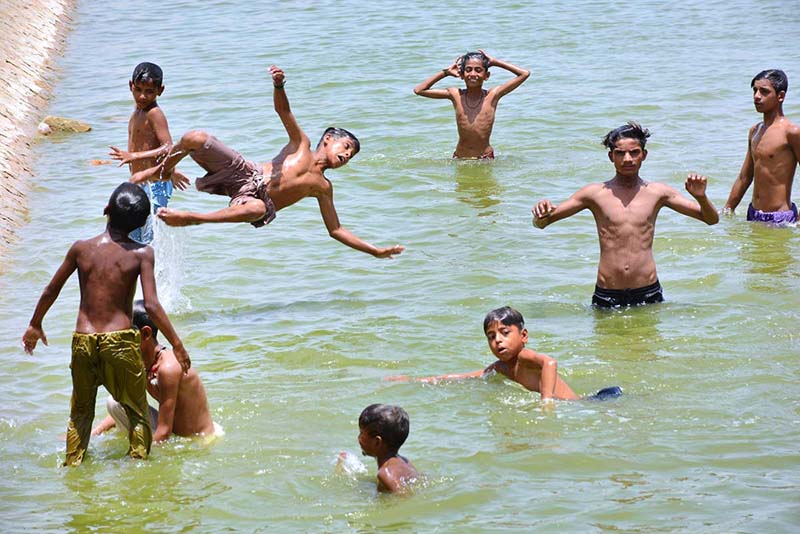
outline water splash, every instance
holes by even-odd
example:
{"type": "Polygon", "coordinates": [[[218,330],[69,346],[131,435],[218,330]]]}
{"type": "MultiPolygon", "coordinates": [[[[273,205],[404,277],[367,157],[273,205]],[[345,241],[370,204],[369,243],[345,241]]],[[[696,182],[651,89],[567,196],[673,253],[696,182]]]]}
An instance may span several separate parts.
{"type": "Polygon", "coordinates": [[[155,252],[155,276],[160,301],[163,307],[170,313],[191,310],[191,304],[188,298],[181,293],[184,270],[184,248],[183,241],[185,237],[185,229],[170,227],[158,218],[153,216],[153,230],[154,238],[151,244],[155,252]]]}

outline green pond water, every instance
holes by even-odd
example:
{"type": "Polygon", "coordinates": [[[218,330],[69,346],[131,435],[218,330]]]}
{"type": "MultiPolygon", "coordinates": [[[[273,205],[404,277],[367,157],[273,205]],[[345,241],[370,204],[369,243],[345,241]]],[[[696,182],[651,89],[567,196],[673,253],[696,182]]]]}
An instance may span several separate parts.
{"type": "MultiPolygon", "coordinates": [[[[594,223],[588,211],[541,231],[531,226],[530,207],[541,198],[561,201],[584,184],[609,179],[614,172],[599,141],[608,130],[635,119],[654,131],[642,176],[681,188],[687,171],[708,174],[710,199],[721,209],[744,158],[748,128],[760,119],[753,107],[749,79],[764,68],[783,68],[790,77],[785,114],[800,122],[800,22],[797,1],[723,2],[352,2],[141,1],[108,3],[79,1],[49,113],[87,120],[94,128],[89,134],[45,139],[36,145],[29,218],[0,273],[0,530],[11,532],[713,532],[795,532],[800,521],[800,374],[797,296],[800,291],[800,236],[796,227],[774,229],[746,223],[743,209],[712,227],[665,209],[659,216],[654,247],[665,304],[603,313],[589,307],[599,254],[594,223]],[[407,251],[393,260],[379,260],[346,248],[328,237],[313,199],[283,210],[270,226],[257,230],[245,224],[158,229],[159,293],[206,386],[213,415],[227,434],[210,447],[177,438],[155,448],[149,461],[130,461],[123,434],[93,438],[86,463],[77,469],[61,469],[70,396],[69,345],[78,305],[77,275],[72,277],[43,323],[51,344],[26,357],[18,343],[40,294],[72,242],[104,230],[103,206],[127,170],[89,164],[125,142],[132,102],[126,81],[139,61],[154,61],[164,68],[166,90],[159,100],[175,138],[188,129],[205,128],[252,160],[268,161],[287,139],[273,108],[267,66],[275,63],[287,71],[286,89],[296,116],[313,141],[331,124],[358,134],[363,150],[347,167],[329,172],[342,224],[375,245],[405,244],[407,251]],[[531,79],[500,102],[493,139],[495,162],[452,162],[456,133],[450,103],[414,97],[412,87],[468,50],[480,48],[532,71],[531,79]],[[626,394],[613,402],[540,404],[538,396],[499,378],[436,385],[385,382],[389,374],[418,376],[476,370],[493,361],[481,331],[484,313],[503,304],[517,307],[526,318],[533,348],[556,357],[563,378],[580,394],[619,384],[626,394]],[[374,460],[363,457],[366,475],[335,474],[333,461],[342,449],[357,453],[357,414],[374,401],[402,405],[411,416],[411,435],[402,450],[427,477],[414,495],[403,499],[376,495],[374,460]]],[[[225,205],[225,199],[191,190],[174,195],[173,207],[209,212],[225,205]]],[[[192,177],[203,174],[188,158],[179,168],[192,177]]],[[[511,75],[495,67],[489,83],[501,83],[511,75]]],[[[104,413],[105,392],[98,394],[98,417],[104,413]]]]}

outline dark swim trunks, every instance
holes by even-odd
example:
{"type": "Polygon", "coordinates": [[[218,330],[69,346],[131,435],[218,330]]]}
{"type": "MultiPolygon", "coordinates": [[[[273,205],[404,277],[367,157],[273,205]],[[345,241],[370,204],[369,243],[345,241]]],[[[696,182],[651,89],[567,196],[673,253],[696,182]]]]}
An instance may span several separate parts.
{"type": "Polygon", "coordinates": [[[190,155],[195,162],[207,171],[206,175],[196,180],[196,189],[212,194],[229,196],[231,200],[229,205],[238,205],[243,204],[252,199],[262,200],[266,206],[266,213],[262,219],[250,223],[256,228],[261,227],[271,222],[276,217],[276,210],[273,202],[267,194],[267,186],[268,180],[264,180],[261,167],[253,162],[247,161],[236,151],[226,146],[210,134],[202,147],[191,152],[190,155]]]}
{"type": "Polygon", "coordinates": [[[480,160],[484,160],[495,159],[495,155],[493,149],[491,149],[479,157],[463,157],[458,156],[456,152],[453,153],[453,159],[480,160]]]}
{"type": "Polygon", "coordinates": [[[748,207],[747,216],[747,221],[752,221],[763,222],[775,225],[781,225],[796,222],[798,219],[798,208],[793,202],[790,210],[771,212],[766,212],[755,209],[751,203],[748,207]]]}
{"type": "Polygon", "coordinates": [[[618,307],[663,302],[663,296],[662,287],[657,279],[653,284],[639,288],[619,290],[602,288],[596,285],[594,293],[592,297],[592,305],[602,308],[618,307]]]}
{"type": "Polygon", "coordinates": [[[620,387],[616,386],[600,389],[596,394],[586,397],[587,400],[597,400],[601,401],[619,397],[622,395],[622,391],[620,387]]]}

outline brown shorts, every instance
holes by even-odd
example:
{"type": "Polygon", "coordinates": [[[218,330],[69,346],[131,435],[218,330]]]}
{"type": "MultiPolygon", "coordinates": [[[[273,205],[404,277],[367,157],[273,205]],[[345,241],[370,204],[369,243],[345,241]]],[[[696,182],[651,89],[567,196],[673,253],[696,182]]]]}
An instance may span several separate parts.
{"type": "Polygon", "coordinates": [[[190,155],[195,162],[207,171],[206,175],[196,180],[196,187],[198,191],[227,196],[231,198],[229,205],[241,205],[252,199],[262,200],[267,208],[264,218],[250,223],[255,227],[261,227],[271,222],[277,216],[274,204],[267,193],[267,186],[268,180],[264,180],[261,167],[255,163],[244,159],[241,154],[225,145],[213,136],[209,135],[202,147],[191,152],[190,155]]]}

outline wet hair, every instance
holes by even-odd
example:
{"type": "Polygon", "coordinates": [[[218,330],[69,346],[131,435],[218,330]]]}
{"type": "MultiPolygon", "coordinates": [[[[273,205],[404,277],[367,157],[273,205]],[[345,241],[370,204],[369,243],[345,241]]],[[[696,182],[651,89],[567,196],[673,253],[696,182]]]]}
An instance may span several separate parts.
{"type": "Polygon", "coordinates": [[[460,57],[457,62],[460,73],[463,75],[465,70],[466,64],[470,59],[477,59],[481,61],[483,65],[484,69],[488,70],[489,66],[489,60],[486,55],[480,52],[475,51],[473,52],[469,52],[460,57]]]}
{"type": "Polygon", "coordinates": [[[133,319],[132,323],[134,327],[140,330],[145,326],[151,327],[154,339],[158,333],[158,329],[149,316],[144,305],[144,300],[135,300],[133,307],[133,319]]]}
{"type": "Polygon", "coordinates": [[[133,83],[143,82],[146,83],[151,82],[156,88],[161,87],[163,80],[163,71],[159,66],[153,63],[146,62],[142,62],[135,67],[131,79],[133,83]]]}
{"type": "Polygon", "coordinates": [[[756,81],[763,79],[767,79],[771,84],[776,92],[776,93],[785,92],[788,90],[788,79],[786,74],[782,70],[776,69],[769,69],[760,72],[751,80],[751,88],[753,88],[756,81]]]}
{"type": "Polygon", "coordinates": [[[382,404],[372,404],[363,410],[359,417],[359,427],[366,430],[371,436],[380,436],[391,450],[398,450],[404,443],[408,436],[410,428],[410,424],[408,415],[404,409],[398,406],[382,404]]]}
{"type": "Polygon", "coordinates": [[[130,182],[123,182],[114,190],[109,199],[106,213],[109,217],[109,223],[111,227],[127,233],[144,225],[151,210],[150,201],[142,188],[130,182]]]}
{"type": "Polygon", "coordinates": [[[354,151],[353,155],[357,154],[360,150],[360,143],[357,137],[352,133],[346,129],[333,127],[328,127],[324,132],[321,137],[319,143],[318,141],[317,148],[321,145],[326,135],[330,135],[335,140],[343,138],[348,138],[353,142],[354,146],[354,151]]]}
{"type": "Polygon", "coordinates": [[[504,325],[509,326],[517,326],[520,331],[525,328],[524,319],[520,312],[510,307],[506,306],[490,311],[485,317],[483,325],[484,331],[485,333],[490,325],[495,322],[499,322],[504,325]]]}
{"type": "Polygon", "coordinates": [[[602,143],[609,151],[613,151],[616,146],[617,141],[622,138],[627,138],[636,139],[644,150],[647,140],[651,135],[649,130],[643,127],[637,122],[631,121],[611,131],[603,138],[602,143]]]}

